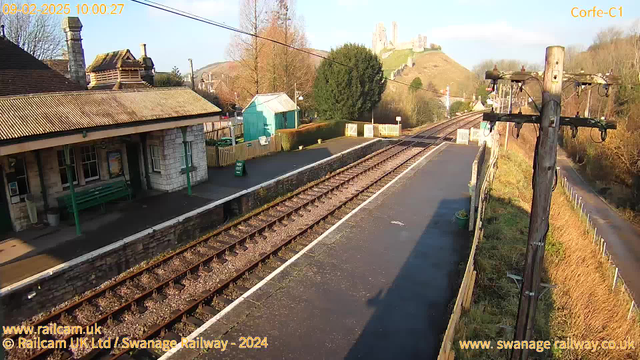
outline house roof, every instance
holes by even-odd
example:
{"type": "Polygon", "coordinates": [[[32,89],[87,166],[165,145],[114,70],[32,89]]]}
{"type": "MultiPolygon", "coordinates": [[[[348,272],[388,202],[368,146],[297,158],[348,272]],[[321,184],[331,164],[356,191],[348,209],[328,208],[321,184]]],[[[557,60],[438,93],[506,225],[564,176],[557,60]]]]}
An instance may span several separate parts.
{"type": "Polygon", "coordinates": [[[49,92],[71,91],[84,90],[83,86],[69,79],[47,66],[41,61],[34,57],[6,38],[0,35],[0,96],[26,94],[49,92]]]}
{"type": "Polygon", "coordinates": [[[125,49],[97,55],[92,64],[87,67],[86,72],[93,72],[113,70],[122,68],[133,69],[143,69],[144,65],[133,56],[129,49],[125,49]]]}
{"type": "Polygon", "coordinates": [[[251,103],[256,102],[256,105],[263,105],[271,110],[275,114],[292,111],[296,110],[296,105],[285,93],[281,92],[282,93],[259,94],[255,96],[250,102],[245,109],[248,108],[251,103]]]}
{"type": "Polygon", "coordinates": [[[68,66],[69,64],[69,60],[67,59],[47,59],[42,61],[52,69],[56,71],[66,77],[69,78],[69,74],[70,74],[68,66]]]}
{"type": "Polygon", "coordinates": [[[83,91],[0,97],[0,142],[15,142],[16,139],[102,127],[117,126],[134,126],[146,121],[157,121],[196,116],[210,116],[222,111],[187,87],[175,87],[173,88],[160,88],[111,91],[83,91]]]}

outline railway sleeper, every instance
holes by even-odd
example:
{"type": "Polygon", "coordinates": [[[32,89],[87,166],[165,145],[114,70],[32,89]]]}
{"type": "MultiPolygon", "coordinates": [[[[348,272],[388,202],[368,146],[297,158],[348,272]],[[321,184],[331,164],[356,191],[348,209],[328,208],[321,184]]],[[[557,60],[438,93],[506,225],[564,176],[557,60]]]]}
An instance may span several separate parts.
{"type": "Polygon", "coordinates": [[[214,302],[221,306],[225,307],[230,305],[235,300],[232,300],[224,296],[217,296],[214,298],[214,302]]]}
{"type": "Polygon", "coordinates": [[[186,317],[183,321],[186,323],[198,328],[203,325],[204,325],[204,321],[201,320],[193,316],[188,316],[190,317],[186,317]]]}
{"type": "Polygon", "coordinates": [[[240,295],[240,296],[245,293],[249,291],[250,289],[247,287],[241,285],[238,285],[234,286],[234,288],[240,295]]]}
{"type": "Polygon", "coordinates": [[[197,310],[203,313],[208,315],[213,316],[217,315],[219,312],[219,311],[212,307],[205,305],[203,305],[197,310]]]}
{"type": "Polygon", "coordinates": [[[222,256],[218,256],[220,257],[217,257],[212,261],[216,263],[216,264],[223,265],[228,262],[228,260],[222,256]]]}

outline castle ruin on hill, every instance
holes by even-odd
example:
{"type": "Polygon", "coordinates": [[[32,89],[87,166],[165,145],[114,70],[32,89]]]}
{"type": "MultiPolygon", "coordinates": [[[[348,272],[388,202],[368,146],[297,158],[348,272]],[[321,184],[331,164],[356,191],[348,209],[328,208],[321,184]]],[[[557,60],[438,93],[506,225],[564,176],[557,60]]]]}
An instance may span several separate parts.
{"type": "Polygon", "coordinates": [[[378,23],[372,37],[372,51],[376,54],[380,55],[383,49],[391,49],[398,50],[411,49],[415,52],[422,52],[427,46],[427,37],[419,34],[410,41],[402,42],[398,41],[398,24],[394,21],[392,22],[391,37],[390,41],[387,37],[386,29],[383,23],[378,23]]]}

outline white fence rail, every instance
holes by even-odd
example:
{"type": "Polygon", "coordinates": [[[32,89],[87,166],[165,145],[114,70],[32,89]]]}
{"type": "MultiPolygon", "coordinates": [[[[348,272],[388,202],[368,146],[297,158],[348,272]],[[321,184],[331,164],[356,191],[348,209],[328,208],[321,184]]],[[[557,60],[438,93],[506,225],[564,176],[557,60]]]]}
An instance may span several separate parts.
{"type": "MultiPolygon", "coordinates": [[[[627,286],[622,276],[622,274],[607,249],[607,245],[606,241],[602,236],[598,235],[597,227],[591,222],[591,215],[584,210],[584,204],[582,198],[568,181],[566,177],[561,177],[561,183],[565,195],[568,197],[572,205],[579,214],[581,221],[584,217],[586,227],[588,232],[593,234],[593,238],[592,243],[594,247],[598,245],[598,252],[606,263],[609,271],[613,273],[612,286],[612,290],[615,290],[619,283],[626,292],[631,300],[631,301],[627,318],[631,319],[634,313],[634,310],[638,310],[638,303],[636,303],[634,294],[627,286]]],[[[628,274],[626,276],[634,276],[628,274]]]]}

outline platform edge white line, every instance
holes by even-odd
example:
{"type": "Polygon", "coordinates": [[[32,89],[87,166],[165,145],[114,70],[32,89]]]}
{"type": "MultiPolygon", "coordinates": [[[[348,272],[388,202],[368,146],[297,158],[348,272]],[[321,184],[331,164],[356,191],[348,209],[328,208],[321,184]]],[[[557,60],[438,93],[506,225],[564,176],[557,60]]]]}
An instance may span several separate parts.
{"type": "MultiPolygon", "coordinates": [[[[294,256],[275,270],[261,281],[250,289],[204,324],[186,337],[189,341],[193,340],[198,336],[244,300],[250,295],[261,287],[286,268],[332,232],[359,210],[370,202],[408,172],[423,161],[423,160],[441,147],[449,143],[444,142],[431,150],[417,161],[365,201],[349,213],[294,256]]],[[[182,341],[180,343],[168,351],[157,360],[166,360],[179,351],[182,347],[182,341]]]]}
{"type": "Polygon", "coordinates": [[[115,242],[68,261],[60,264],[0,289],[0,297],[7,295],[21,288],[52,276],[68,268],[92,259],[97,256],[104,253],[123,246],[133,241],[150,233],[166,228],[214,207],[261,188],[305,170],[336,158],[357,149],[377,141],[381,141],[381,138],[377,138],[313,163],[252,187],[238,192],[224,198],[220,199],[161,223],[155,225],[115,242]]]}

